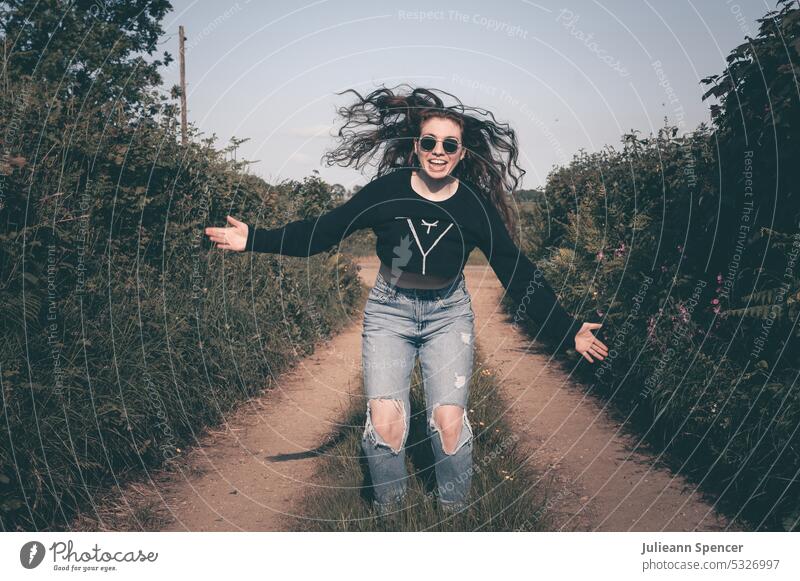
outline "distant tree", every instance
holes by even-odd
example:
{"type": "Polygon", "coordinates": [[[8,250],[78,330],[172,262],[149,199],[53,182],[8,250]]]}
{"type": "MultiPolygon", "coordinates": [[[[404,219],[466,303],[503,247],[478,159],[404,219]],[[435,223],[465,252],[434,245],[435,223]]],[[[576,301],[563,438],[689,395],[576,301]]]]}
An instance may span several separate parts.
{"type": "Polygon", "coordinates": [[[22,79],[59,81],[58,94],[48,96],[66,101],[72,98],[77,102],[89,99],[95,104],[113,100],[127,112],[141,104],[141,93],[147,88],[160,85],[162,81],[158,68],[173,61],[166,51],[162,60],[147,61],[143,55],[151,55],[156,51],[158,38],[164,33],[160,21],[172,7],[167,0],[19,0],[0,2],[0,31],[4,44],[4,74],[11,78],[22,79]]]}
{"type": "Polygon", "coordinates": [[[541,190],[529,189],[531,190],[519,190],[514,193],[517,199],[521,201],[531,202],[540,201],[544,195],[541,190]]]}

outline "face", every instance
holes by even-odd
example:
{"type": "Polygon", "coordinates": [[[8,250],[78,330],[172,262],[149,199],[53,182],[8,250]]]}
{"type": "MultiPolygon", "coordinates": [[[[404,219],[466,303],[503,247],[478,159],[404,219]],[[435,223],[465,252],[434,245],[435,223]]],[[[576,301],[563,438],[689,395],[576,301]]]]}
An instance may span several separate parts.
{"type": "Polygon", "coordinates": [[[438,140],[432,152],[423,150],[417,138],[414,143],[414,150],[420,162],[421,167],[430,177],[435,179],[447,176],[464,157],[466,151],[462,144],[462,133],[459,125],[449,118],[431,118],[422,123],[420,137],[431,136],[438,140]],[[445,151],[442,141],[447,138],[454,138],[459,142],[459,147],[455,152],[450,154],[445,151]]]}

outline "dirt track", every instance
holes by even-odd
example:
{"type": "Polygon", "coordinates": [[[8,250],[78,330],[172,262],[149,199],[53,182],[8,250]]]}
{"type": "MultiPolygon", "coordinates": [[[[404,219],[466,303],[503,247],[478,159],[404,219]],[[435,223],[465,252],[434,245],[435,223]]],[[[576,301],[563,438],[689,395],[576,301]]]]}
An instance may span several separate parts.
{"type": "MultiPolygon", "coordinates": [[[[498,302],[504,290],[489,267],[467,266],[465,272],[475,314],[477,340],[488,365],[494,368],[509,405],[508,418],[531,462],[559,484],[550,506],[560,513],[559,526],[565,530],[640,531],[724,530],[728,523],[688,487],[682,478],[656,466],[655,459],[645,451],[632,451],[637,443],[621,431],[592,396],[586,396],[550,358],[518,332],[498,302]]],[[[325,436],[333,431],[353,397],[360,396],[361,317],[357,315],[339,335],[279,380],[278,388],[259,399],[243,405],[237,415],[229,417],[226,429],[212,435],[186,458],[191,469],[183,479],[172,478],[160,485],[161,503],[168,507],[174,520],[165,530],[219,531],[226,530],[269,531],[286,530],[296,501],[317,484],[312,479],[318,452],[325,452],[325,436]]],[[[366,285],[373,285],[379,264],[376,259],[362,261],[361,277],[366,285]]]]}

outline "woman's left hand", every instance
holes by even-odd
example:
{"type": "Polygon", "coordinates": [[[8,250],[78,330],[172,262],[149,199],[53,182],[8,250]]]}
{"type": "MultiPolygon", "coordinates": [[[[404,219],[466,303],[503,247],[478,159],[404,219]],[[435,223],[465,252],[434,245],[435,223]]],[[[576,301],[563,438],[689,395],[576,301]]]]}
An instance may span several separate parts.
{"type": "Polygon", "coordinates": [[[575,336],[575,349],[580,353],[590,362],[594,362],[591,356],[593,355],[602,361],[608,354],[608,348],[604,343],[594,336],[591,330],[601,328],[603,324],[597,323],[592,323],[584,322],[581,328],[575,336]]]}

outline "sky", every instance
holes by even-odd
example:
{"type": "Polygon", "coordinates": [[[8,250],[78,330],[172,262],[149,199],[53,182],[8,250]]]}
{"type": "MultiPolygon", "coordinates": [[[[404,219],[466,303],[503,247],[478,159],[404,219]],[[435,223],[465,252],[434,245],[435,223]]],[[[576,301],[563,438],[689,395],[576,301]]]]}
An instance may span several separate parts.
{"type": "Polygon", "coordinates": [[[323,180],[350,188],[370,181],[374,167],[361,170],[325,165],[321,156],[338,145],[335,136],[341,124],[336,109],[353,104],[354,94],[335,94],[351,88],[364,95],[378,88],[401,84],[440,89],[456,95],[465,105],[484,108],[515,129],[520,147],[519,164],[527,172],[519,186],[523,189],[542,188],[553,166],[566,166],[580,149],[593,153],[609,145],[620,150],[622,134],[638,129],[641,136],[657,133],[665,118],[683,134],[710,120],[709,105],[717,101],[700,99],[708,87],[699,80],[723,72],[729,51],[759,33],[757,20],[776,7],[774,0],[550,0],[390,2],[383,0],[256,1],[172,0],[173,10],[163,21],[164,35],[158,52],[169,51],[176,61],[162,71],[165,91],[179,82],[178,25],[185,26],[188,117],[205,138],[215,133],[219,149],[226,146],[232,136],[250,139],[239,147],[236,157],[256,161],[248,170],[271,183],[286,179],[302,179],[316,169],[323,180]]]}

